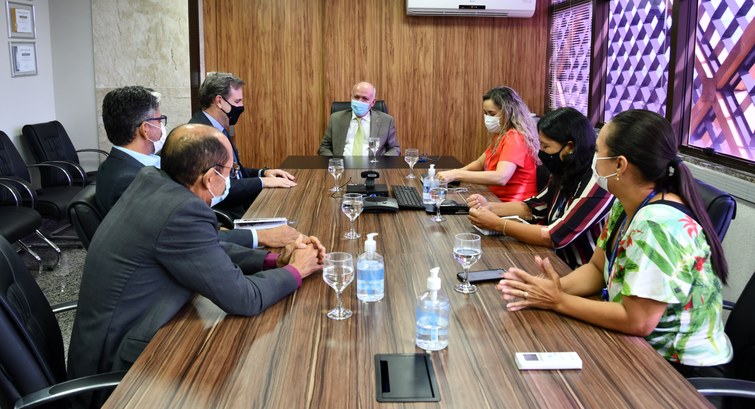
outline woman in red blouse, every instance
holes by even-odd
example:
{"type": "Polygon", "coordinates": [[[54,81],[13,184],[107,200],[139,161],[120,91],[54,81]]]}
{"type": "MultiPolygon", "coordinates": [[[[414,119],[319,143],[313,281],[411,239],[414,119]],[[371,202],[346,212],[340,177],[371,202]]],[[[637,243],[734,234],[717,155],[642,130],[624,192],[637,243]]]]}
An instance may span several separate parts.
{"type": "Polygon", "coordinates": [[[480,157],[462,168],[438,172],[438,178],[447,182],[457,181],[486,185],[502,202],[521,201],[537,194],[536,167],[538,163],[539,139],[535,124],[530,111],[516,92],[509,87],[501,86],[489,90],[483,97],[483,109],[485,124],[491,135],[491,143],[480,157]]]}

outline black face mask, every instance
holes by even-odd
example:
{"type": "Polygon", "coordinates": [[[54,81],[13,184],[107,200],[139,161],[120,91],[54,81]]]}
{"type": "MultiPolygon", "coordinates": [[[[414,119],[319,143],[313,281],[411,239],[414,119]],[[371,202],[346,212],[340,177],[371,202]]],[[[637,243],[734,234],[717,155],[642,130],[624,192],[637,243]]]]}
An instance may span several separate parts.
{"type": "Polygon", "coordinates": [[[559,155],[566,145],[563,145],[561,149],[557,152],[553,154],[548,154],[541,150],[537,153],[539,158],[550,173],[555,174],[561,174],[563,170],[563,163],[559,155]]]}
{"type": "Polygon", "coordinates": [[[236,106],[230,103],[228,100],[221,96],[231,107],[230,111],[228,112],[223,111],[229,119],[229,125],[234,125],[238,122],[239,117],[244,111],[244,106],[236,106]]]}

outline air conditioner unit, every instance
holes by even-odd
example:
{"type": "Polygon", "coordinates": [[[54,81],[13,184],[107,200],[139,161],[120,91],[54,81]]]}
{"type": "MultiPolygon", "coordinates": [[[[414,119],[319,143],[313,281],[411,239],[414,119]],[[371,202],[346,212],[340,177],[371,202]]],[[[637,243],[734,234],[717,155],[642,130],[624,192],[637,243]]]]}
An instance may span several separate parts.
{"type": "Polygon", "coordinates": [[[411,16],[464,16],[487,17],[509,17],[528,18],[533,16],[535,10],[536,0],[407,0],[407,14],[411,16]]]}

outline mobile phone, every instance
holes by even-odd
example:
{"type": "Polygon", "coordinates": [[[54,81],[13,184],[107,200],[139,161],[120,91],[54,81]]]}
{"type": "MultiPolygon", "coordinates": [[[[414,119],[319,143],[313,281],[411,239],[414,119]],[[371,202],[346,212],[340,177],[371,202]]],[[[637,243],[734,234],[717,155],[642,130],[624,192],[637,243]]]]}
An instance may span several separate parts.
{"type": "MultiPolygon", "coordinates": [[[[469,274],[469,282],[473,283],[492,282],[498,282],[503,278],[502,275],[505,271],[502,269],[494,269],[490,270],[470,271],[469,274]]],[[[457,277],[459,281],[463,281],[464,277],[464,273],[462,272],[457,273],[457,277]]]]}

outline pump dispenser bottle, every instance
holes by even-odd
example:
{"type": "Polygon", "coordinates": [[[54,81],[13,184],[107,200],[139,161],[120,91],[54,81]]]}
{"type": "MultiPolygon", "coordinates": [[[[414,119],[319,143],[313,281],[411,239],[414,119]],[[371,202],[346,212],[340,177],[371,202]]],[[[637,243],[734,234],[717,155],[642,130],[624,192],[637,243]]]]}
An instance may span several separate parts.
{"type": "Polygon", "coordinates": [[[430,194],[430,189],[437,186],[438,182],[436,176],[435,164],[430,164],[427,175],[423,180],[423,204],[433,204],[435,203],[430,194]]]}
{"type": "Polygon", "coordinates": [[[376,242],[374,238],[378,233],[369,233],[365,242],[365,252],[358,257],[357,264],[357,298],[362,301],[371,302],[382,300],[384,297],[384,258],[376,252],[376,242]]]}
{"type": "Polygon", "coordinates": [[[416,345],[421,348],[427,351],[435,351],[443,349],[448,346],[448,332],[450,312],[450,303],[448,297],[441,289],[441,281],[438,276],[439,270],[439,266],[430,270],[430,276],[427,280],[427,291],[421,294],[417,301],[416,314],[416,345]]]}

